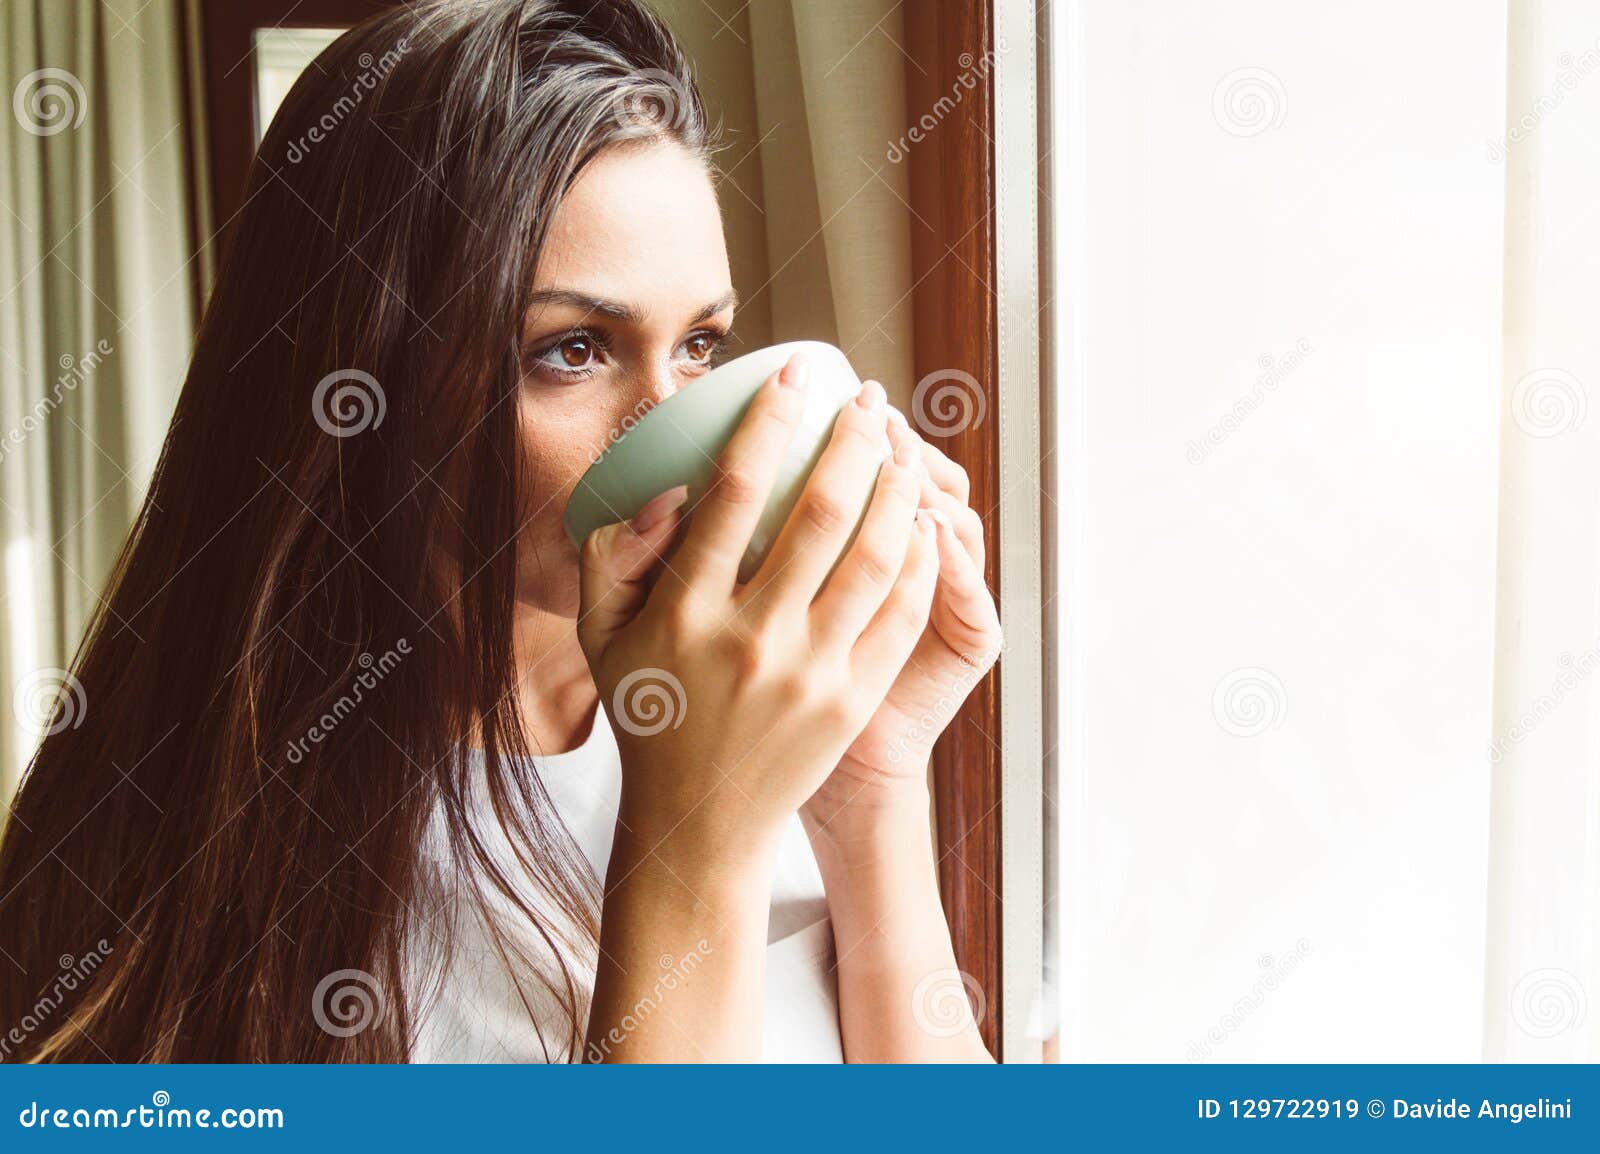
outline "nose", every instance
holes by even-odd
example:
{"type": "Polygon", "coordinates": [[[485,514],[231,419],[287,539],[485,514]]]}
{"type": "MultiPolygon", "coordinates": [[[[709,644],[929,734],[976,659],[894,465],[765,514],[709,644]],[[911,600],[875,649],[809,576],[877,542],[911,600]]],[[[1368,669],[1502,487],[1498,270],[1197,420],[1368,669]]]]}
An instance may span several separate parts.
{"type": "Polygon", "coordinates": [[[667,363],[660,363],[639,370],[633,381],[631,409],[635,421],[677,390],[677,383],[667,363]]]}
{"type": "Polygon", "coordinates": [[[658,404],[676,392],[681,383],[674,371],[673,363],[669,356],[651,357],[638,360],[629,366],[626,378],[626,391],[619,394],[616,400],[626,408],[620,416],[624,427],[630,427],[658,404]]]}
{"type": "Polygon", "coordinates": [[[678,383],[674,377],[668,362],[656,365],[649,371],[645,384],[644,394],[652,405],[659,403],[677,391],[678,383]]]}

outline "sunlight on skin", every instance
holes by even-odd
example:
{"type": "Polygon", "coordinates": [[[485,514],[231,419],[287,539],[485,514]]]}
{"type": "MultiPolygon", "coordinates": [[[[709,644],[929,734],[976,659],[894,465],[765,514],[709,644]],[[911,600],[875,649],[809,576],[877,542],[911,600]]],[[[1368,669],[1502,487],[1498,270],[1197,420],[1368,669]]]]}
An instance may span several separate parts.
{"type": "Polygon", "coordinates": [[[574,300],[537,303],[526,318],[523,347],[530,366],[520,397],[527,479],[525,528],[519,541],[517,641],[524,690],[521,702],[533,732],[552,743],[549,753],[580,744],[595,702],[595,690],[573,630],[579,599],[578,553],[562,526],[562,513],[580,476],[618,428],[705,371],[711,350],[733,323],[732,287],[720,213],[709,173],[703,161],[673,143],[607,151],[586,167],[553,218],[535,279],[535,293],[557,290],[620,306],[629,316],[608,315],[574,300]]]}

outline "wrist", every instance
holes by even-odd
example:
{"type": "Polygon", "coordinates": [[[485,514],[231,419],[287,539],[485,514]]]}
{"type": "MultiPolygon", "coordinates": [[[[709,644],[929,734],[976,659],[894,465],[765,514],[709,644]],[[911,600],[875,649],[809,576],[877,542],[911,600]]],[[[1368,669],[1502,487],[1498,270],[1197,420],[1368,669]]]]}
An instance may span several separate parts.
{"type": "Polygon", "coordinates": [[[913,803],[909,789],[896,804],[849,812],[824,825],[807,817],[807,830],[825,889],[839,957],[849,956],[851,969],[858,974],[895,973],[911,959],[919,959],[949,951],[949,936],[941,903],[927,788],[920,789],[920,804],[913,803]]]}
{"type": "Polygon", "coordinates": [[[933,867],[931,803],[925,772],[912,777],[871,780],[859,786],[852,784],[843,799],[821,793],[802,809],[802,820],[825,879],[829,874],[903,874],[908,868],[933,867]]]}
{"type": "Polygon", "coordinates": [[[610,873],[648,868],[661,871],[697,894],[731,899],[768,890],[781,841],[781,830],[739,814],[720,814],[710,807],[678,817],[666,816],[649,807],[631,806],[625,793],[614,833],[610,873]]]}

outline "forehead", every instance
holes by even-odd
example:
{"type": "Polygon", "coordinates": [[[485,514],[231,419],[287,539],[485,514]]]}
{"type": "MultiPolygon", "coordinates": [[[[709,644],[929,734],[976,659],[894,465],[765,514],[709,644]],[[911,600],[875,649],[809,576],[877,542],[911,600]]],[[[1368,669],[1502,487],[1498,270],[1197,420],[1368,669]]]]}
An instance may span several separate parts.
{"type": "Polygon", "coordinates": [[[649,143],[604,151],[586,167],[556,210],[541,253],[534,289],[560,288],[639,305],[649,316],[681,312],[686,305],[700,305],[725,293],[731,282],[718,204],[707,166],[700,158],[675,144],[649,143]]]}

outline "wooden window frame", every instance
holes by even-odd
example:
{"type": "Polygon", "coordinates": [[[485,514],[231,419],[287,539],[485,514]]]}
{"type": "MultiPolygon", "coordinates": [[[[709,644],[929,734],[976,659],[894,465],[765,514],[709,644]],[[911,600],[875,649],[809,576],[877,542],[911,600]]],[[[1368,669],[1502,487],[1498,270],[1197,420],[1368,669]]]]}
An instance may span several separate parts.
{"type": "Polygon", "coordinates": [[[254,31],[264,28],[347,28],[395,4],[399,0],[194,0],[201,84],[205,107],[202,142],[208,211],[207,232],[225,245],[229,223],[243,205],[243,191],[256,147],[256,91],[254,66],[254,31]]]}
{"type": "MultiPolygon", "coordinates": [[[[968,472],[973,506],[984,518],[987,580],[992,591],[1000,588],[999,354],[995,281],[994,87],[992,70],[975,75],[974,62],[993,60],[994,24],[989,0],[941,0],[906,14],[907,115],[913,121],[959,89],[963,96],[908,153],[912,209],[912,271],[916,378],[956,368],[979,383],[989,419],[975,422],[938,441],[941,448],[968,472]]],[[[997,666],[970,694],[935,747],[932,766],[940,886],[960,969],[977,983],[983,1001],[982,1034],[994,1056],[1002,1057],[1002,878],[1001,671],[997,666]]]]}

